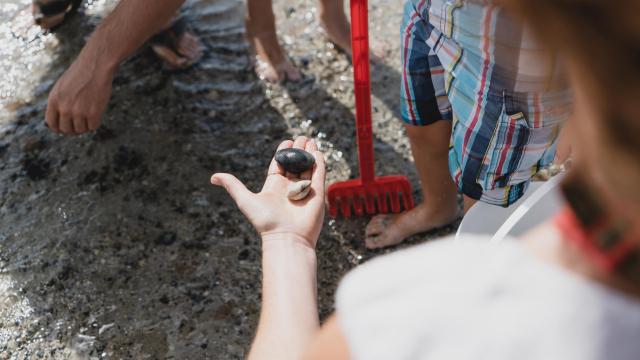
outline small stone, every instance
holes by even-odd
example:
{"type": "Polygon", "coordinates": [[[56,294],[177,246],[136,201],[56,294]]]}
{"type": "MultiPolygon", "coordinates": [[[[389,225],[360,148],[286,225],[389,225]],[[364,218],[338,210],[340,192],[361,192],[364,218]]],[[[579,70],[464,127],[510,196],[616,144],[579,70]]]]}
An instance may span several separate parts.
{"type": "Polygon", "coordinates": [[[304,199],[309,193],[311,189],[311,180],[299,180],[301,181],[294,182],[289,185],[287,189],[287,197],[291,200],[295,201],[304,199]]]}
{"type": "Polygon", "coordinates": [[[49,175],[50,171],[50,162],[47,160],[39,158],[27,158],[23,163],[23,167],[25,171],[28,178],[35,181],[44,179],[49,175]]]}
{"type": "Polygon", "coordinates": [[[26,152],[36,152],[42,150],[45,146],[45,145],[42,139],[41,139],[37,137],[34,136],[27,138],[23,146],[23,150],[26,152]]]}
{"type": "Polygon", "coordinates": [[[284,169],[285,171],[296,174],[299,174],[311,168],[315,162],[315,158],[309,153],[303,150],[299,149],[291,148],[286,148],[288,149],[283,149],[276,152],[275,159],[284,169]]]}
{"type": "Polygon", "coordinates": [[[103,335],[103,333],[104,333],[116,325],[113,323],[109,323],[104,325],[99,328],[98,333],[99,336],[103,335]]]}
{"type": "Polygon", "coordinates": [[[249,257],[250,253],[248,249],[243,249],[238,255],[238,260],[241,261],[247,260],[249,257]]]}
{"type": "Polygon", "coordinates": [[[157,237],[159,238],[156,238],[155,243],[159,245],[163,245],[167,246],[173,244],[177,239],[177,234],[174,232],[164,232],[157,237]]]}

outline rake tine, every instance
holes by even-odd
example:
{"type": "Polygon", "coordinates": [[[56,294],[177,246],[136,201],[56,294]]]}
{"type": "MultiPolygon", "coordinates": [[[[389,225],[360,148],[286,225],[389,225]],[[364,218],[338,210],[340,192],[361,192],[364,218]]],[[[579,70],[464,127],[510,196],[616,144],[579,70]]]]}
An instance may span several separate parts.
{"type": "Polygon", "coordinates": [[[344,217],[349,218],[351,215],[351,211],[350,207],[349,196],[345,196],[341,198],[341,207],[342,213],[344,217]]]}
{"type": "Polygon", "coordinates": [[[364,212],[363,205],[363,197],[367,195],[362,191],[358,191],[358,192],[353,198],[353,205],[356,216],[362,216],[364,212]]]}
{"type": "Polygon", "coordinates": [[[330,191],[329,191],[327,195],[328,196],[329,210],[329,215],[332,217],[337,217],[338,214],[337,199],[334,192],[330,191]]]}
{"type": "Polygon", "coordinates": [[[374,194],[370,193],[371,192],[366,192],[364,195],[364,203],[365,209],[367,214],[374,214],[375,212],[374,194]]]}
{"type": "Polygon", "coordinates": [[[400,204],[400,200],[398,194],[398,189],[394,186],[392,186],[390,190],[391,190],[389,194],[390,196],[391,205],[391,209],[393,213],[399,213],[401,209],[400,204]]]}
{"type": "Polygon", "coordinates": [[[329,198],[329,207],[330,205],[329,211],[332,212],[332,216],[338,216],[339,213],[340,215],[340,203],[342,202],[343,192],[341,191],[334,191],[329,194],[331,194],[331,198],[329,198]]]}
{"type": "Polygon", "coordinates": [[[387,196],[384,188],[382,188],[378,190],[377,203],[379,212],[384,214],[388,213],[389,209],[388,210],[387,196]]]}
{"type": "Polygon", "coordinates": [[[334,218],[337,217],[338,213],[338,208],[335,203],[330,203],[329,212],[330,216],[334,218]]]}

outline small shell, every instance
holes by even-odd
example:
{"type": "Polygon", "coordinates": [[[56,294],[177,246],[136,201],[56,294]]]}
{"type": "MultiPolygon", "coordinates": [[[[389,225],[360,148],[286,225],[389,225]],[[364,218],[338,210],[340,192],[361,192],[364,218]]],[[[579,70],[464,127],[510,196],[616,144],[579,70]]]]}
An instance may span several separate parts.
{"type": "Polygon", "coordinates": [[[309,153],[303,150],[294,148],[288,148],[277,151],[275,155],[275,160],[288,172],[296,174],[299,174],[311,168],[315,162],[315,158],[309,153]]]}
{"type": "Polygon", "coordinates": [[[553,164],[541,169],[534,175],[533,180],[536,181],[548,181],[553,177],[561,173],[566,171],[566,168],[564,164],[553,164]]]}
{"type": "Polygon", "coordinates": [[[305,198],[309,193],[311,189],[311,180],[299,180],[301,181],[294,182],[289,185],[287,189],[287,197],[291,200],[301,200],[305,198]]]}

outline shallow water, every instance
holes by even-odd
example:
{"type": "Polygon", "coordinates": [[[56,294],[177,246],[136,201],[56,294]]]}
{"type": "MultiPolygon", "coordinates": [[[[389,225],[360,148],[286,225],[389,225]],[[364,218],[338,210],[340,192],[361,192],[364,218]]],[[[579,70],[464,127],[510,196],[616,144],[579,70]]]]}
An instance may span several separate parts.
{"type": "MultiPolygon", "coordinates": [[[[111,102],[99,132],[77,137],[61,137],[48,132],[42,120],[48,91],[81,48],[83,41],[117,2],[110,0],[86,2],[79,14],[55,34],[46,34],[30,25],[29,0],[4,0],[0,5],[0,179],[0,359],[46,358],[225,359],[243,358],[255,330],[259,308],[260,284],[259,242],[251,228],[224,192],[208,184],[212,171],[234,172],[253,189],[259,189],[273,150],[282,139],[302,134],[315,138],[327,156],[330,183],[357,175],[351,68],[347,58],[333,48],[320,31],[314,2],[275,0],[281,40],[295,63],[302,67],[306,79],[299,84],[265,85],[254,75],[243,29],[243,2],[231,0],[188,2],[182,10],[207,48],[205,58],[190,70],[170,73],[144,48],[122,65],[115,80],[111,102]]],[[[395,1],[371,0],[370,14],[373,44],[390,50],[373,68],[374,122],[378,174],[406,173],[418,189],[406,138],[396,115],[399,81],[398,30],[402,7],[395,1]]],[[[322,316],[329,314],[337,281],[348,269],[381,252],[366,251],[361,240],[366,219],[327,220],[319,244],[319,295],[322,316]]],[[[446,230],[412,239],[412,244],[450,232],[446,230]]]]}

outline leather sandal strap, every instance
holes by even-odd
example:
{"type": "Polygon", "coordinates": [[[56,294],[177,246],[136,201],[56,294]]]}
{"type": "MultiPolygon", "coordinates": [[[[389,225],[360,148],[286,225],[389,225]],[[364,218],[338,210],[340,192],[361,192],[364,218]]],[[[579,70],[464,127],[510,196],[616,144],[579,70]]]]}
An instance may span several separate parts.
{"type": "Polygon", "coordinates": [[[44,2],[40,0],[35,0],[34,2],[38,7],[40,12],[43,16],[48,17],[56,15],[63,13],[68,13],[73,10],[74,5],[72,0],[61,0],[48,2],[44,2]]]}

